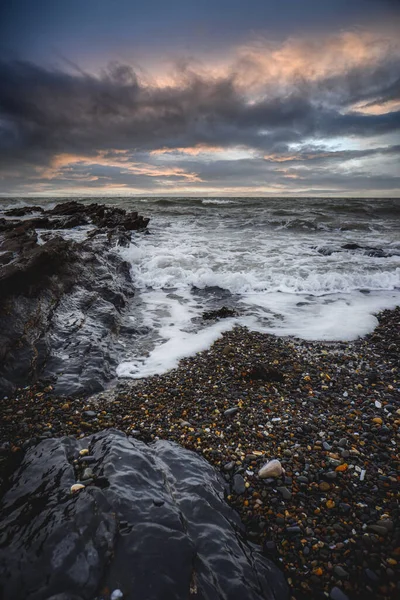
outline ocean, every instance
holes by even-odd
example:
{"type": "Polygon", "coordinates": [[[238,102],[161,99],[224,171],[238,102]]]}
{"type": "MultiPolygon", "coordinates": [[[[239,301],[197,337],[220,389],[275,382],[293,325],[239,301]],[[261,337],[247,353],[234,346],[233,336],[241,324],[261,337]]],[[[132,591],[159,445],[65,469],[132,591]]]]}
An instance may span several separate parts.
{"type": "MultiPolygon", "coordinates": [[[[161,373],[177,366],[179,359],[207,348],[225,331],[239,324],[255,331],[282,336],[295,336],[308,340],[352,340],[371,332],[377,324],[376,312],[400,305],[400,199],[258,198],[73,198],[82,201],[116,204],[150,218],[149,235],[134,234],[130,247],[114,247],[130,265],[136,292],[130,317],[134,327],[133,340],[117,369],[118,377],[138,378],[161,373]],[[223,307],[233,308],[237,316],[212,322],[202,319],[202,313],[223,307]]],[[[49,206],[50,200],[33,198],[13,200],[3,198],[0,203],[4,207],[30,203],[49,206]]],[[[88,228],[77,228],[71,234],[82,240],[88,228]]]]}

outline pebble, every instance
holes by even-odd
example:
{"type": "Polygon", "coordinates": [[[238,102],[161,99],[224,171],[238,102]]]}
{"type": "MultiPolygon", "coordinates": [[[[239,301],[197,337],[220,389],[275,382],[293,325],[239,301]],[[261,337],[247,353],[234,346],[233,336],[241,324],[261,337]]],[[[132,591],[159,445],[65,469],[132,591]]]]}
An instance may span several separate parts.
{"type": "Polygon", "coordinates": [[[94,474],[92,469],[91,468],[87,468],[83,471],[82,478],[84,480],[93,478],[94,474]]]}
{"type": "Polygon", "coordinates": [[[278,487],[277,489],[285,500],[290,500],[292,497],[292,493],[286,488],[288,487],[280,486],[282,487],[278,487]]]}
{"type": "Polygon", "coordinates": [[[263,467],[259,470],[258,474],[260,478],[269,478],[271,477],[278,478],[285,472],[279,460],[274,459],[263,465],[263,467]]]}
{"type": "MultiPolygon", "coordinates": [[[[84,421],[93,433],[108,427],[115,427],[150,444],[157,439],[170,439],[200,454],[223,473],[231,488],[228,502],[239,514],[253,542],[263,547],[266,539],[273,543],[277,557],[291,583],[293,599],[330,598],[334,600],[372,597],[376,600],[390,600],[396,596],[395,582],[399,579],[400,553],[395,524],[399,518],[396,495],[399,464],[400,409],[397,400],[399,384],[398,347],[400,309],[377,316],[381,324],[367,337],[351,342],[309,342],[260,334],[238,327],[222,335],[211,348],[181,362],[179,367],[165,374],[140,380],[115,392],[112,388],[95,397],[59,399],[34,387],[26,388],[0,408],[0,415],[5,455],[18,451],[29,438],[31,446],[42,436],[85,435],[84,421]],[[246,374],[266,355],[271,366],[278,365],[283,376],[280,381],[253,381],[246,374]],[[373,369],[380,373],[375,386],[366,385],[367,373],[373,369]],[[94,419],[82,414],[82,406],[96,414],[94,419]],[[271,462],[268,457],[273,457],[280,467],[271,473],[271,462]],[[285,500],[278,488],[285,487],[291,499],[285,500]],[[224,414],[231,408],[238,409],[232,418],[224,414]],[[390,356],[387,351],[391,341],[396,344],[390,356]],[[235,351],[224,354],[223,349],[228,344],[235,351]],[[13,417],[19,409],[24,413],[18,421],[13,417]],[[367,575],[366,567],[379,579],[367,575]],[[341,472],[334,470],[347,463],[341,472]],[[348,573],[347,579],[337,567],[348,573]]],[[[95,460],[85,448],[89,461],[77,460],[77,477],[95,460]]],[[[105,477],[84,480],[93,486],[106,487],[110,484],[105,477]]]]}
{"type": "Polygon", "coordinates": [[[239,408],[237,407],[233,407],[224,411],[224,415],[227,416],[231,416],[238,412],[239,410],[239,408]]]}
{"type": "Polygon", "coordinates": [[[110,600],[119,600],[123,598],[123,594],[121,590],[120,589],[116,589],[111,593],[110,600]]]}
{"type": "Polygon", "coordinates": [[[335,575],[341,579],[346,579],[349,577],[349,573],[343,569],[340,565],[338,565],[334,567],[333,572],[334,570],[335,575]]]}
{"type": "Polygon", "coordinates": [[[335,586],[335,587],[332,588],[330,592],[330,596],[331,600],[349,600],[349,597],[339,588],[335,586]]]}
{"type": "Polygon", "coordinates": [[[236,494],[240,495],[244,494],[245,490],[246,490],[244,478],[239,474],[235,474],[232,485],[233,489],[236,494]]]}
{"type": "Polygon", "coordinates": [[[319,487],[320,491],[325,492],[329,491],[331,487],[331,485],[329,483],[325,482],[321,482],[319,485],[319,487]]]}
{"type": "Polygon", "coordinates": [[[82,490],[83,489],[85,489],[85,485],[84,485],[80,483],[75,483],[77,484],[72,485],[70,489],[71,493],[73,494],[78,492],[82,490]]]}

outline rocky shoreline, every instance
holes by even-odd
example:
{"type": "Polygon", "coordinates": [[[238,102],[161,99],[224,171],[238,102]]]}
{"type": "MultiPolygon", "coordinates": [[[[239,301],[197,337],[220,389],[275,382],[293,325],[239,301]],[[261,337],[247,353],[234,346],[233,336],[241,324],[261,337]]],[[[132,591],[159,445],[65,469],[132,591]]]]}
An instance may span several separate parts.
{"type": "MultiPolygon", "coordinates": [[[[179,367],[163,375],[140,380],[120,380],[104,390],[114,379],[115,368],[128,345],[136,342],[131,320],[135,291],[129,268],[116,249],[147,233],[148,219],[122,209],[67,201],[46,212],[40,207],[13,208],[0,219],[0,418],[0,494],[7,493],[18,466],[35,453],[38,443],[56,445],[64,435],[80,439],[114,428],[143,444],[167,440],[201,455],[222,474],[227,486],[226,498],[245,526],[247,540],[261,547],[265,556],[280,565],[289,584],[293,600],[325,599],[338,600],[392,600],[400,594],[399,466],[400,408],[400,308],[378,314],[379,325],[371,335],[350,343],[309,342],[260,334],[238,327],[222,336],[210,349],[180,362],[179,367]],[[278,477],[259,477],[260,468],[274,458],[283,468],[278,477]]],[[[232,316],[232,311],[224,307],[202,314],[207,321],[232,316]]],[[[99,479],[87,481],[88,493],[97,494],[99,479]]]]}
{"type": "Polygon", "coordinates": [[[164,375],[131,382],[121,382],[114,388],[90,397],[57,397],[51,385],[21,389],[1,404],[1,441],[3,484],[7,488],[7,469],[18,464],[28,448],[44,439],[67,435],[81,437],[113,426],[145,443],[160,439],[174,441],[200,454],[223,473],[229,486],[228,503],[240,513],[249,540],[261,545],[266,555],[280,564],[291,587],[292,598],[298,600],[314,598],[387,600],[397,598],[399,593],[400,536],[398,499],[400,458],[399,451],[400,400],[399,390],[400,308],[378,314],[379,325],[371,335],[354,342],[339,343],[307,342],[264,335],[237,328],[225,334],[208,350],[181,362],[178,368],[164,375]],[[280,479],[263,479],[258,476],[259,468],[270,459],[278,459],[286,471],[280,479]]]}
{"type": "Polygon", "coordinates": [[[58,394],[89,394],[100,390],[115,377],[115,369],[134,334],[129,316],[135,291],[130,274],[130,266],[118,254],[118,247],[129,245],[136,237],[146,233],[149,219],[141,217],[138,213],[94,203],[85,204],[72,201],[59,204],[46,211],[40,207],[30,206],[5,211],[0,219],[0,397],[11,394],[16,387],[43,380],[50,380],[58,394]]]}

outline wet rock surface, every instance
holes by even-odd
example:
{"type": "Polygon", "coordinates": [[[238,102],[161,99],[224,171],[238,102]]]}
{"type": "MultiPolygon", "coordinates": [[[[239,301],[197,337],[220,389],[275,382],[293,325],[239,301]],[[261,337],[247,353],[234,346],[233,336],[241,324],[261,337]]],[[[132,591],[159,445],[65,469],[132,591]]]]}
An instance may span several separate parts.
{"type": "Polygon", "coordinates": [[[53,598],[87,600],[123,597],[127,600],[177,600],[191,598],[202,600],[285,600],[289,598],[287,586],[279,569],[242,537],[243,528],[237,515],[224,501],[224,482],[214,468],[201,457],[173,443],[161,440],[149,445],[113,430],[77,440],[73,438],[49,439],[30,449],[12,476],[1,504],[0,541],[0,577],[3,600],[46,600],[53,598]],[[92,477],[79,485],[89,461],[92,477]]]}
{"type": "Polygon", "coordinates": [[[148,222],[136,213],[96,204],[86,205],[69,201],[47,211],[30,207],[8,210],[7,216],[30,217],[24,220],[3,219],[0,243],[0,396],[9,395],[17,386],[43,379],[51,381],[58,393],[73,394],[99,391],[113,377],[124,342],[124,326],[130,334],[128,314],[130,301],[135,293],[128,266],[115,250],[115,246],[130,243],[133,230],[144,230],[148,222]],[[88,227],[87,237],[80,241],[62,237],[58,230],[66,231],[81,226],[88,227]],[[44,235],[42,229],[57,230],[44,235]],[[40,215],[30,219],[32,212],[40,215]]]}

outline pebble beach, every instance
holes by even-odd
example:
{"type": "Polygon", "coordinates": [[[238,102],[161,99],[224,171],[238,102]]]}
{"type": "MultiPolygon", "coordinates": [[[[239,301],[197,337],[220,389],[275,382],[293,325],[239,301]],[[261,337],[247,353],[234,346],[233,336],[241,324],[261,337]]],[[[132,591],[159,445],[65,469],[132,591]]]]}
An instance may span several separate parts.
{"type": "Polygon", "coordinates": [[[56,397],[49,383],[18,390],[14,397],[4,399],[1,404],[1,459],[3,486],[7,484],[7,467],[16,463],[30,445],[42,439],[67,435],[82,436],[113,427],[148,443],[158,438],[172,440],[200,454],[218,469],[226,481],[226,500],[240,513],[249,540],[261,546],[266,555],[281,567],[289,583],[293,600],[313,598],[387,600],[397,598],[400,591],[399,465],[400,385],[399,378],[400,308],[378,314],[379,324],[372,334],[352,342],[311,342],[262,334],[238,327],[224,334],[207,350],[182,360],[177,368],[165,374],[132,381],[121,380],[116,386],[89,398],[56,397]],[[280,461],[283,471],[280,477],[259,477],[259,470],[272,459],[280,461]]]}

